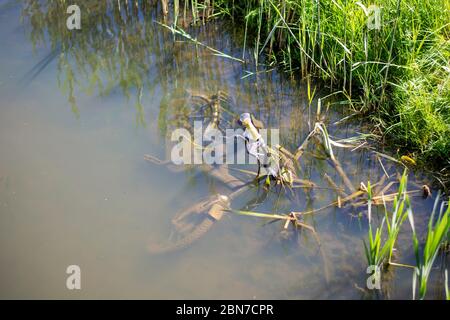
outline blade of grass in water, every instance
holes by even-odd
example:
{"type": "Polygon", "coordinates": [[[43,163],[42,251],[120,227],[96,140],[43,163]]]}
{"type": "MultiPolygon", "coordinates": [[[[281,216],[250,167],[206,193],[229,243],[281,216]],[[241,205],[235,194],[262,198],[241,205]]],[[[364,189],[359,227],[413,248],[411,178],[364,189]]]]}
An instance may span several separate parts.
{"type": "Polygon", "coordinates": [[[287,215],[283,215],[271,214],[255,212],[251,211],[237,210],[227,210],[230,212],[241,215],[251,216],[260,218],[273,219],[291,220],[295,220],[295,218],[287,215]]]}
{"type": "Polygon", "coordinates": [[[182,29],[179,27],[174,28],[174,27],[169,26],[159,22],[155,22],[159,25],[164,27],[168,29],[174,33],[179,35],[189,40],[193,43],[197,45],[199,45],[213,52],[215,55],[226,58],[243,63],[246,62],[243,60],[226,54],[203,43],[199,41],[195,38],[191,37],[191,35],[187,33],[182,29]]]}
{"type": "Polygon", "coordinates": [[[412,211],[408,196],[406,189],[407,181],[407,171],[405,170],[401,178],[397,194],[394,198],[393,208],[392,212],[389,212],[385,202],[384,203],[385,214],[382,221],[381,226],[376,228],[375,233],[373,235],[371,212],[374,197],[372,193],[372,188],[369,181],[366,189],[368,196],[367,204],[368,208],[368,221],[369,225],[368,236],[368,242],[364,241],[364,247],[367,260],[369,265],[375,265],[381,268],[386,264],[390,264],[398,266],[411,266],[392,262],[392,257],[395,246],[402,223],[410,216],[412,219],[412,211]],[[386,238],[383,242],[382,235],[386,224],[386,238]]]}

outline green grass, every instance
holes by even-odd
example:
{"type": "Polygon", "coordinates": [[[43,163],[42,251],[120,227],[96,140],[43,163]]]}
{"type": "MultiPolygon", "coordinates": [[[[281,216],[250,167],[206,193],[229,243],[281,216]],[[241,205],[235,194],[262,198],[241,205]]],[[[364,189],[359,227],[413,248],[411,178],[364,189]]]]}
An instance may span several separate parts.
{"type": "Polygon", "coordinates": [[[391,213],[391,220],[389,223],[389,217],[387,208],[384,202],[386,223],[387,227],[388,241],[387,241],[389,249],[388,258],[388,263],[392,263],[392,259],[394,247],[399,233],[400,232],[400,228],[403,223],[409,215],[412,215],[412,211],[410,201],[408,196],[406,192],[407,180],[407,170],[405,170],[401,179],[397,195],[395,196],[393,204],[393,209],[391,213]]]}
{"type": "Polygon", "coordinates": [[[380,227],[377,227],[374,235],[372,228],[372,221],[371,217],[372,207],[372,191],[370,181],[367,186],[368,200],[368,219],[369,223],[368,238],[368,244],[364,240],[364,245],[365,253],[367,260],[369,266],[376,266],[380,269],[384,264],[390,246],[386,243],[382,245],[382,235],[385,222],[385,218],[383,218],[382,222],[380,227]]]}
{"type": "Polygon", "coordinates": [[[392,212],[389,212],[385,203],[384,202],[385,214],[380,227],[377,227],[374,235],[372,228],[372,189],[369,181],[367,186],[368,202],[368,221],[369,225],[368,236],[368,243],[364,242],[365,253],[369,265],[374,265],[381,268],[388,264],[403,266],[403,265],[392,262],[393,251],[400,231],[401,226],[408,216],[412,216],[412,210],[406,188],[407,184],[407,171],[405,170],[401,178],[397,194],[394,199],[392,212]],[[384,231],[384,227],[386,224],[386,231],[384,231]],[[384,233],[386,234],[384,238],[384,233]]]}
{"type": "MultiPolygon", "coordinates": [[[[265,61],[274,62],[291,73],[304,77],[314,76],[323,79],[334,90],[341,90],[346,97],[351,97],[353,107],[371,119],[394,149],[399,149],[400,154],[408,154],[417,159],[419,163],[435,164],[442,177],[450,180],[450,141],[448,137],[450,133],[450,0],[376,0],[372,1],[340,0],[253,0],[245,1],[215,0],[216,16],[221,14],[245,25],[244,50],[256,57],[256,62],[264,61],[261,56],[267,57],[265,61]],[[381,29],[372,29],[368,27],[369,4],[381,7],[381,29]]],[[[196,6],[201,7],[196,0],[196,6]]]]}
{"type": "Polygon", "coordinates": [[[400,137],[397,142],[408,141],[414,151],[422,155],[422,159],[439,161],[449,165],[450,145],[450,70],[449,66],[450,56],[450,41],[440,39],[440,43],[436,43],[424,56],[417,60],[402,82],[393,91],[394,104],[398,113],[398,119],[386,129],[394,137],[400,137]]]}
{"type": "MultiPolygon", "coordinates": [[[[424,299],[427,291],[429,277],[438,254],[444,250],[449,236],[450,226],[450,206],[443,201],[441,201],[440,194],[436,197],[434,206],[429,219],[426,236],[422,243],[419,242],[419,238],[416,232],[412,207],[406,190],[407,180],[407,171],[406,169],[400,181],[398,192],[394,200],[392,208],[392,213],[388,211],[385,203],[385,214],[379,227],[375,228],[375,234],[373,231],[371,215],[372,211],[372,189],[369,181],[367,186],[368,202],[368,220],[369,226],[367,238],[364,242],[365,255],[369,266],[377,266],[380,270],[389,265],[401,267],[408,267],[414,269],[412,290],[414,299],[418,290],[419,299],[424,299]],[[416,267],[394,262],[392,261],[394,248],[402,225],[407,217],[410,223],[413,235],[413,247],[416,260],[416,267]]],[[[445,284],[444,284],[446,299],[450,298],[448,286],[448,271],[445,269],[445,284]]]]}
{"type": "MultiPolygon", "coordinates": [[[[434,262],[448,235],[450,227],[450,205],[447,204],[447,209],[445,210],[443,203],[439,208],[439,194],[436,199],[434,207],[429,220],[426,238],[422,250],[420,249],[418,237],[416,233],[412,216],[410,217],[410,221],[413,232],[413,243],[416,260],[416,267],[413,280],[413,296],[415,298],[417,282],[418,284],[419,298],[424,299],[427,291],[428,281],[434,262]],[[437,218],[435,216],[439,210],[439,214],[437,218]]],[[[448,297],[448,288],[446,283],[445,285],[447,299],[448,297]]]]}

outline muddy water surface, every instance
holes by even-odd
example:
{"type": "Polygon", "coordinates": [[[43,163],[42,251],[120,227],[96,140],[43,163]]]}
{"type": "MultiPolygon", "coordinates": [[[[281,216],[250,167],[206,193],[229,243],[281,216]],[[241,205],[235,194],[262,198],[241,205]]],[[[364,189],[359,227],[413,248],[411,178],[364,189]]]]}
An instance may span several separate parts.
{"type": "MultiPolygon", "coordinates": [[[[281,142],[292,150],[304,140],[309,131],[310,120],[306,84],[293,81],[286,75],[262,66],[255,70],[251,52],[245,52],[248,65],[214,55],[210,51],[182,40],[154,22],[162,20],[153,6],[125,9],[99,1],[99,5],[83,8],[82,29],[73,33],[65,28],[65,8],[56,1],[12,1],[0,8],[0,263],[0,298],[207,298],[358,299],[377,296],[364,292],[367,276],[362,240],[368,230],[364,207],[329,208],[316,215],[308,217],[303,221],[315,227],[321,243],[320,250],[315,237],[305,229],[285,237],[280,222],[268,224],[257,218],[228,214],[204,237],[185,250],[168,255],[152,256],[145,249],[150,242],[167,240],[171,221],[177,211],[216,192],[222,187],[194,170],[176,174],[144,161],[144,153],[164,157],[177,100],[189,89],[210,94],[222,89],[234,98],[234,113],[252,112],[269,127],[280,129],[281,142]],[[66,287],[66,267],[73,264],[80,265],[82,272],[82,290],[69,291],[66,287]]],[[[261,199],[261,190],[254,188],[232,204],[238,209],[258,200],[253,211],[282,213],[320,208],[337,199],[336,193],[327,189],[297,190],[298,202],[292,202],[285,196],[273,192],[261,199]]],[[[373,153],[364,148],[353,151],[336,148],[335,153],[356,188],[361,182],[378,181],[385,173],[373,153]]],[[[232,56],[242,57],[242,31],[219,21],[188,30],[201,41],[232,56]]],[[[303,157],[300,177],[311,180],[323,187],[330,187],[323,177],[326,172],[341,186],[342,181],[325,159],[320,158],[321,148],[313,143],[303,157]]],[[[330,134],[337,139],[355,136],[369,130],[358,120],[335,123],[347,115],[342,105],[324,103],[323,114],[330,134]]],[[[386,298],[411,298],[411,271],[394,268],[383,286],[386,298]]],[[[413,263],[409,227],[405,225],[399,239],[398,259],[404,263],[413,263]]],[[[424,223],[434,199],[413,198],[417,224],[424,223]]],[[[382,158],[384,166],[392,181],[403,171],[403,167],[382,158]]],[[[409,186],[411,190],[419,188],[425,180],[420,174],[411,174],[409,186]]],[[[319,98],[330,92],[320,87],[312,104],[312,114],[319,98]]],[[[429,292],[440,298],[444,291],[438,286],[429,292]]]]}

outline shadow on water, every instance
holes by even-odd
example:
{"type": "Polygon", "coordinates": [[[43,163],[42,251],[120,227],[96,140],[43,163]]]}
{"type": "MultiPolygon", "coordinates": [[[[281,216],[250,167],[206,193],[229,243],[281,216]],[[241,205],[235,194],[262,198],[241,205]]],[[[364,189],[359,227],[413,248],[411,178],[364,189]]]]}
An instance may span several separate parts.
{"type": "MultiPolygon", "coordinates": [[[[134,127],[139,133],[133,143],[117,137],[120,154],[133,150],[132,155],[125,156],[122,166],[134,166],[128,180],[147,190],[146,194],[136,188],[131,201],[127,198],[117,205],[123,211],[141,210],[139,206],[152,208],[130,222],[118,215],[110,227],[117,231],[103,231],[104,220],[83,215],[78,218],[105,242],[105,247],[79,249],[87,243],[70,242],[72,250],[87,250],[84,264],[118,265],[113,271],[96,270],[97,278],[88,279],[105,290],[89,289],[84,297],[204,298],[322,298],[326,299],[411,298],[411,271],[391,269],[383,285],[384,291],[376,294],[365,289],[367,276],[362,240],[368,229],[365,208],[349,205],[339,208],[332,206],[317,214],[305,216],[303,222],[314,227],[321,243],[305,228],[298,231],[283,228],[281,222],[269,223],[250,217],[227,215],[205,236],[186,250],[159,257],[150,256],[142,250],[150,240],[160,239],[167,234],[168,225],[175,212],[225,188],[194,169],[184,173],[170,173],[150,165],[138,165],[145,153],[164,154],[165,140],[175,126],[174,115],[182,109],[187,90],[208,94],[221,90],[233,98],[233,113],[251,112],[269,128],[279,128],[282,145],[293,150],[301,144],[311,130],[310,107],[316,108],[319,99],[329,93],[318,84],[316,96],[309,101],[306,81],[299,81],[261,65],[255,75],[253,56],[248,49],[247,64],[216,56],[205,48],[197,46],[161,27],[154,21],[162,21],[160,1],[80,1],[82,30],[69,31],[66,27],[66,4],[62,1],[29,1],[21,1],[21,16],[33,50],[44,56],[27,71],[17,86],[33,87],[45,79],[56,81],[45,85],[51,88],[57,85],[77,119],[91,116],[99,121],[99,114],[82,106],[87,100],[90,105],[134,105],[134,127]],[[98,262],[97,256],[103,249],[106,261],[98,262]],[[143,138],[151,132],[151,144],[143,138]],[[121,277],[114,285],[107,281],[121,277]],[[123,222],[128,228],[120,229],[123,222]],[[117,248],[106,243],[115,243],[117,248]]],[[[301,160],[300,177],[316,183],[322,188],[295,191],[295,202],[276,192],[263,193],[254,188],[232,204],[237,207],[262,212],[280,213],[314,210],[335,201],[339,194],[329,189],[325,174],[338,185],[344,185],[341,177],[328,163],[319,143],[314,143],[305,152],[301,160]]],[[[355,188],[368,181],[374,183],[389,175],[385,182],[396,181],[404,169],[402,165],[379,157],[367,147],[352,151],[336,148],[336,155],[355,188]]],[[[241,57],[243,30],[220,21],[211,21],[205,25],[186,27],[187,32],[209,46],[234,57],[241,57]]],[[[338,121],[349,114],[336,100],[322,100],[322,115],[331,136],[343,139],[370,132],[361,119],[338,121]]],[[[406,227],[400,234],[398,244],[399,259],[406,263],[414,264],[409,231],[406,227]]],[[[418,227],[424,226],[434,199],[412,198],[418,227]]],[[[109,119],[113,111],[120,115],[121,119],[113,119],[110,126],[127,127],[125,110],[102,108],[102,114],[109,119]]],[[[411,173],[408,188],[413,190],[429,183],[428,178],[419,173],[411,173]]],[[[92,149],[99,159],[107,159],[107,147],[93,144],[92,149]]],[[[44,296],[67,297],[56,285],[47,290],[44,296]]],[[[92,132],[84,140],[95,140],[95,123],[88,126],[92,132]]],[[[383,215],[383,209],[379,206],[375,213],[380,219],[383,215]]],[[[59,133],[64,136],[66,130],[81,130],[61,127],[59,133]]],[[[119,167],[111,167],[111,174],[115,177],[119,167]]],[[[70,170],[69,164],[63,164],[62,169],[70,170]]],[[[89,191],[100,194],[99,189],[89,191]]]]}

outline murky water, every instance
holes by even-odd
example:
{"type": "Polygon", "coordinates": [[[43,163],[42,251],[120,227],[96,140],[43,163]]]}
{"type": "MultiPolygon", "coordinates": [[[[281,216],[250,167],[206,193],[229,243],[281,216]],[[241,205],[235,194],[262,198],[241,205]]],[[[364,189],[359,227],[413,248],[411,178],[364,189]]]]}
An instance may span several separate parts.
{"type": "MultiPolygon", "coordinates": [[[[304,140],[310,130],[306,83],[292,81],[286,75],[262,66],[256,71],[252,62],[246,65],[213,54],[208,50],[177,38],[154,21],[160,21],[159,9],[149,5],[128,9],[93,1],[82,10],[82,30],[70,31],[65,28],[65,7],[53,2],[47,6],[38,6],[36,1],[10,1],[0,6],[0,220],[0,298],[209,298],[358,299],[372,297],[364,292],[367,276],[362,240],[367,230],[367,218],[358,216],[365,208],[333,207],[306,218],[304,222],[314,226],[322,245],[320,251],[315,236],[305,228],[289,239],[282,238],[283,222],[266,224],[258,218],[228,214],[201,239],[185,250],[168,255],[154,256],[147,252],[148,243],[168,239],[171,220],[176,212],[222,189],[221,185],[194,171],[174,173],[144,161],[144,153],[164,157],[166,137],[171,129],[170,119],[177,108],[175,102],[188,89],[211,94],[220,89],[235,99],[234,113],[251,112],[271,128],[279,128],[282,143],[292,150],[304,140]],[[66,268],[74,263],[82,269],[82,289],[70,291],[66,287],[66,268]]],[[[328,189],[297,190],[298,202],[290,202],[285,195],[271,192],[264,200],[261,189],[254,188],[233,203],[234,209],[244,208],[246,203],[261,201],[251,209],[260,212],[284,213],[319,208],[335,200],[337,195],[328,189]]],[[[384,173],[378,159],[364,147],[353,151],[336,148],[335,152],[355,187],[363,182],[380,180],[384,173]]],[[[219,22],[188,30],[201,41],[234,57],[242,57],[242,31],[219,22]]],[[[323,177],[326,172],[340,185],[340,178],[325,160],[316,157],[320,148],[313,144],[302,158],[301,178],[309,179],[324,187],[329,187],[323,177]]],[[[342,139],[368,130],[357,120],[335,123],[347,115],[340,104],[323,105],[323,113],[331,135],[342,139]]],[[[394,268],[384,285],[385,297],[411,299],[411,270],[394,268]]],[[[397,261],[413,264],[409,227],[405,225],[399,237],[397,261]]],[[[434,200],[412,197],[418,226],[425,222],[434,200]]],[[[442,298],[441,273],[436,271],[430,297],[442,298]]],[[[383,158],[383,165],[393,181],[403,168],[383,158]]],[[[428,182],[421,175],[411,174],[409,188],[413,190],[428,182]]],[[[313,114],[318,98],[327,94],[326,90],[319,90],[312,104],[313,114]]]]}

